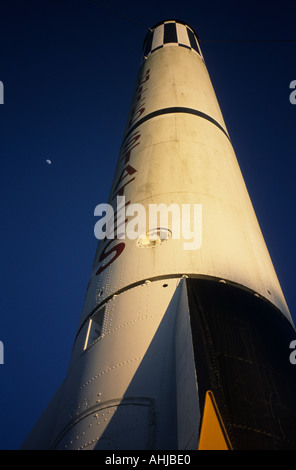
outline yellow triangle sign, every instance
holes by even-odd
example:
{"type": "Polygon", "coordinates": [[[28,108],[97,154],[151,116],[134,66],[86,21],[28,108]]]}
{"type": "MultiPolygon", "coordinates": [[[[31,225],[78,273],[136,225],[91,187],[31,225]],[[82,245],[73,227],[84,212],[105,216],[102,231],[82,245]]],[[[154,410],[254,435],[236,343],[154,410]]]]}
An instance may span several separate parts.
{"type": "Polygon", "coordinates": [[[198,450],[231,450],[232,448],[231,444],[226,431],[222,418],[220,414],[212,391],[207,391],[206,394],[204,410],[199,441],[198,450]]]}

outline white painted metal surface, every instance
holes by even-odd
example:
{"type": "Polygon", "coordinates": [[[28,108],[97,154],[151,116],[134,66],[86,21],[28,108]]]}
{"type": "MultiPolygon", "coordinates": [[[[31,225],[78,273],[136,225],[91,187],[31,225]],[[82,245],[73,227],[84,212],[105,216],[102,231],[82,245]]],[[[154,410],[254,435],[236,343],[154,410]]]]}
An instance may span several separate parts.
{"type": "Polygon", "coordinates": [[[117,195],[124,195],[127,201],[141,204],[148,210],[149,204],[202,204],[202,247],[197,251],[183,251],[184,239],[172,240],[154,249],[139,249],[136,242],[128,239],[110,243],[104,253],[114,250],[117,244],[124,248],[119,257],[98,275],[97,271],[115,257],[115,251],[100,262],[101,251],[104,244],[99,245],[90,280],[82,321],[102,300],[134,283],[159,276],[190,274],[213,276],[238,283],[265,297],[279,308],[286,317],[291,318],[251,202],[232,145],[227,135],[227,130],[204,62],[198,54],[181,47],[164,47],[152,53],[141,68],[126,131],[144,118],[159,110],[178,107],[197,110],[212,118],[225,130],[226,134],[208,119],[184,112],[162,114],[149,119],[130,133],[124,142],[114,180],[109,202],[115,204],[117,195]]]}
{"type": "MultiPolygon", "coordinates": [[[[193,357],[187,308],[182,289],[184,275],[207,276],[238,284],[268,299],[291,321],[289,312],[245,185],[203,58],[194,50],[168,43],[148,55],[141,66],[109,201],[115,208],[117,195],[124,195],[127,202],[142,204],[148,210],[149,204],[202,204],[202,244],[198,250],[183,250],[184,238],[170,239],[158,246],[143,247],[135,240],[104,240],[99,242],[67,377],[59,394],[59,400],[54,412],[55,422],[46,443],[48,448],[69,449],[152,449],[197,448],[197,437],[192,431],[199,418],[196,379],[191,368],[193,357]],[[188,384],[187,390],[181,389],[184,381],[188,384]]],[[[38,430],[45,428],[42,421],[24,443],[24,447],[45,448],[44,439],[39,441],[38,430]]],[[[162,24],[153,39],[152,48],[163,45],[164,28],[162,24]]],[[[184,24],[177,26],[180,42],[189,46],[184,24]]]]}

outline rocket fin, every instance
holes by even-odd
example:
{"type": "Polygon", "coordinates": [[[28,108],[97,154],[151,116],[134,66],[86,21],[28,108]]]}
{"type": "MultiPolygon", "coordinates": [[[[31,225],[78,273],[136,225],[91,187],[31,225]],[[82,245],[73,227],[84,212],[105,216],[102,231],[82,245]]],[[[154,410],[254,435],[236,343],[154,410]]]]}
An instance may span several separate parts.
{"type": "Polygon", "coordinates": [[[178,450],[193,450],[197,448],[198,442],[198,424],[200,420],[199,398],[198,393],[196,371],[192,338],[186,281],[183,277],[180,282],[180,293],[177,306],[175,330],[175,355],[177,411],[178,450]]]}
{"type": "Polygon", "coordinates": [[[207,391],[206,395],[203,418],[202,423],[200,437],[199,441],[198,450],[233,450],[229,439],[221,416],[219,411],[212,391],[207,391]]]}
{"type": "Polygon", "coordinates": [[[57,415],[57,411],[60,404],[60,400],[63,393],[64,381],[57,391],[28,435],[25,440],[21,445],[20,450],[47,450],[50,448],[52,440],[52,436],[56,423],[57,415]]]}

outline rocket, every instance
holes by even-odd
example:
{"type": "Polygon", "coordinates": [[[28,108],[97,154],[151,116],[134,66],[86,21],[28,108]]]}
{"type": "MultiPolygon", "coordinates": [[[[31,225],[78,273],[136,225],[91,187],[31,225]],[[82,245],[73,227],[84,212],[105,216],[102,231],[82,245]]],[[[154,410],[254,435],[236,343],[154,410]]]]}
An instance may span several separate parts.
{"type": "Polygon", "coordinates": [[[21,449],[116,450],[205,450],[296,449],[296,389],[295,370],[289,359],[289,345],[296,338],[294,325],[255,213],[214,91],[196,33],[188,24],[178,20],[165,20],[153,26],[145,37],[142,58],[108,203],[97,207],[95,233],[100,238],[65,380],[23,443],[21,449]]]}

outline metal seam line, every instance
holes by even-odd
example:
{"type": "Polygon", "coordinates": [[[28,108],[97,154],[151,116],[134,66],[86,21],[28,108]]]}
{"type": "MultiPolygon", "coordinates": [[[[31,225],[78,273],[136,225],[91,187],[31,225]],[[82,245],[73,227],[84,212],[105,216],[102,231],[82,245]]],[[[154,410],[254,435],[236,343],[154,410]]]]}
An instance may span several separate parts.
{"type": "MultiPolygon", "coordinates": [[[[143,279],[126,286],[114,292],[108,296],[93,308],[78,328],[78,330],[74,340],[74,345],[82,329],[89,320],[93,315],[110,301],[114,297],[112,296],[117,296],[135,287],[142,285],[144,285],[146,281],[152,282],[164,280],[169,279],[182,279],[185,275],[185,277],[201,279],[207,279],[213,282],[218,282],[222,279],[219,277],[204,274],[182,273],[177,273],[173,274],[165,274],[152,277],[148,279],[143,279]]],[[[226,283],[235,287],[237,287],[250,293],[258,295],[257,293],[239,283],[234,282],[228,279],[224,279],[226,283]]],[[[265,297],[260,295],[259,297],[270,304],[270,300],[265,297]]],[[[286,318],[278,308],[274,306],[285,320],[286,318]]]]}

